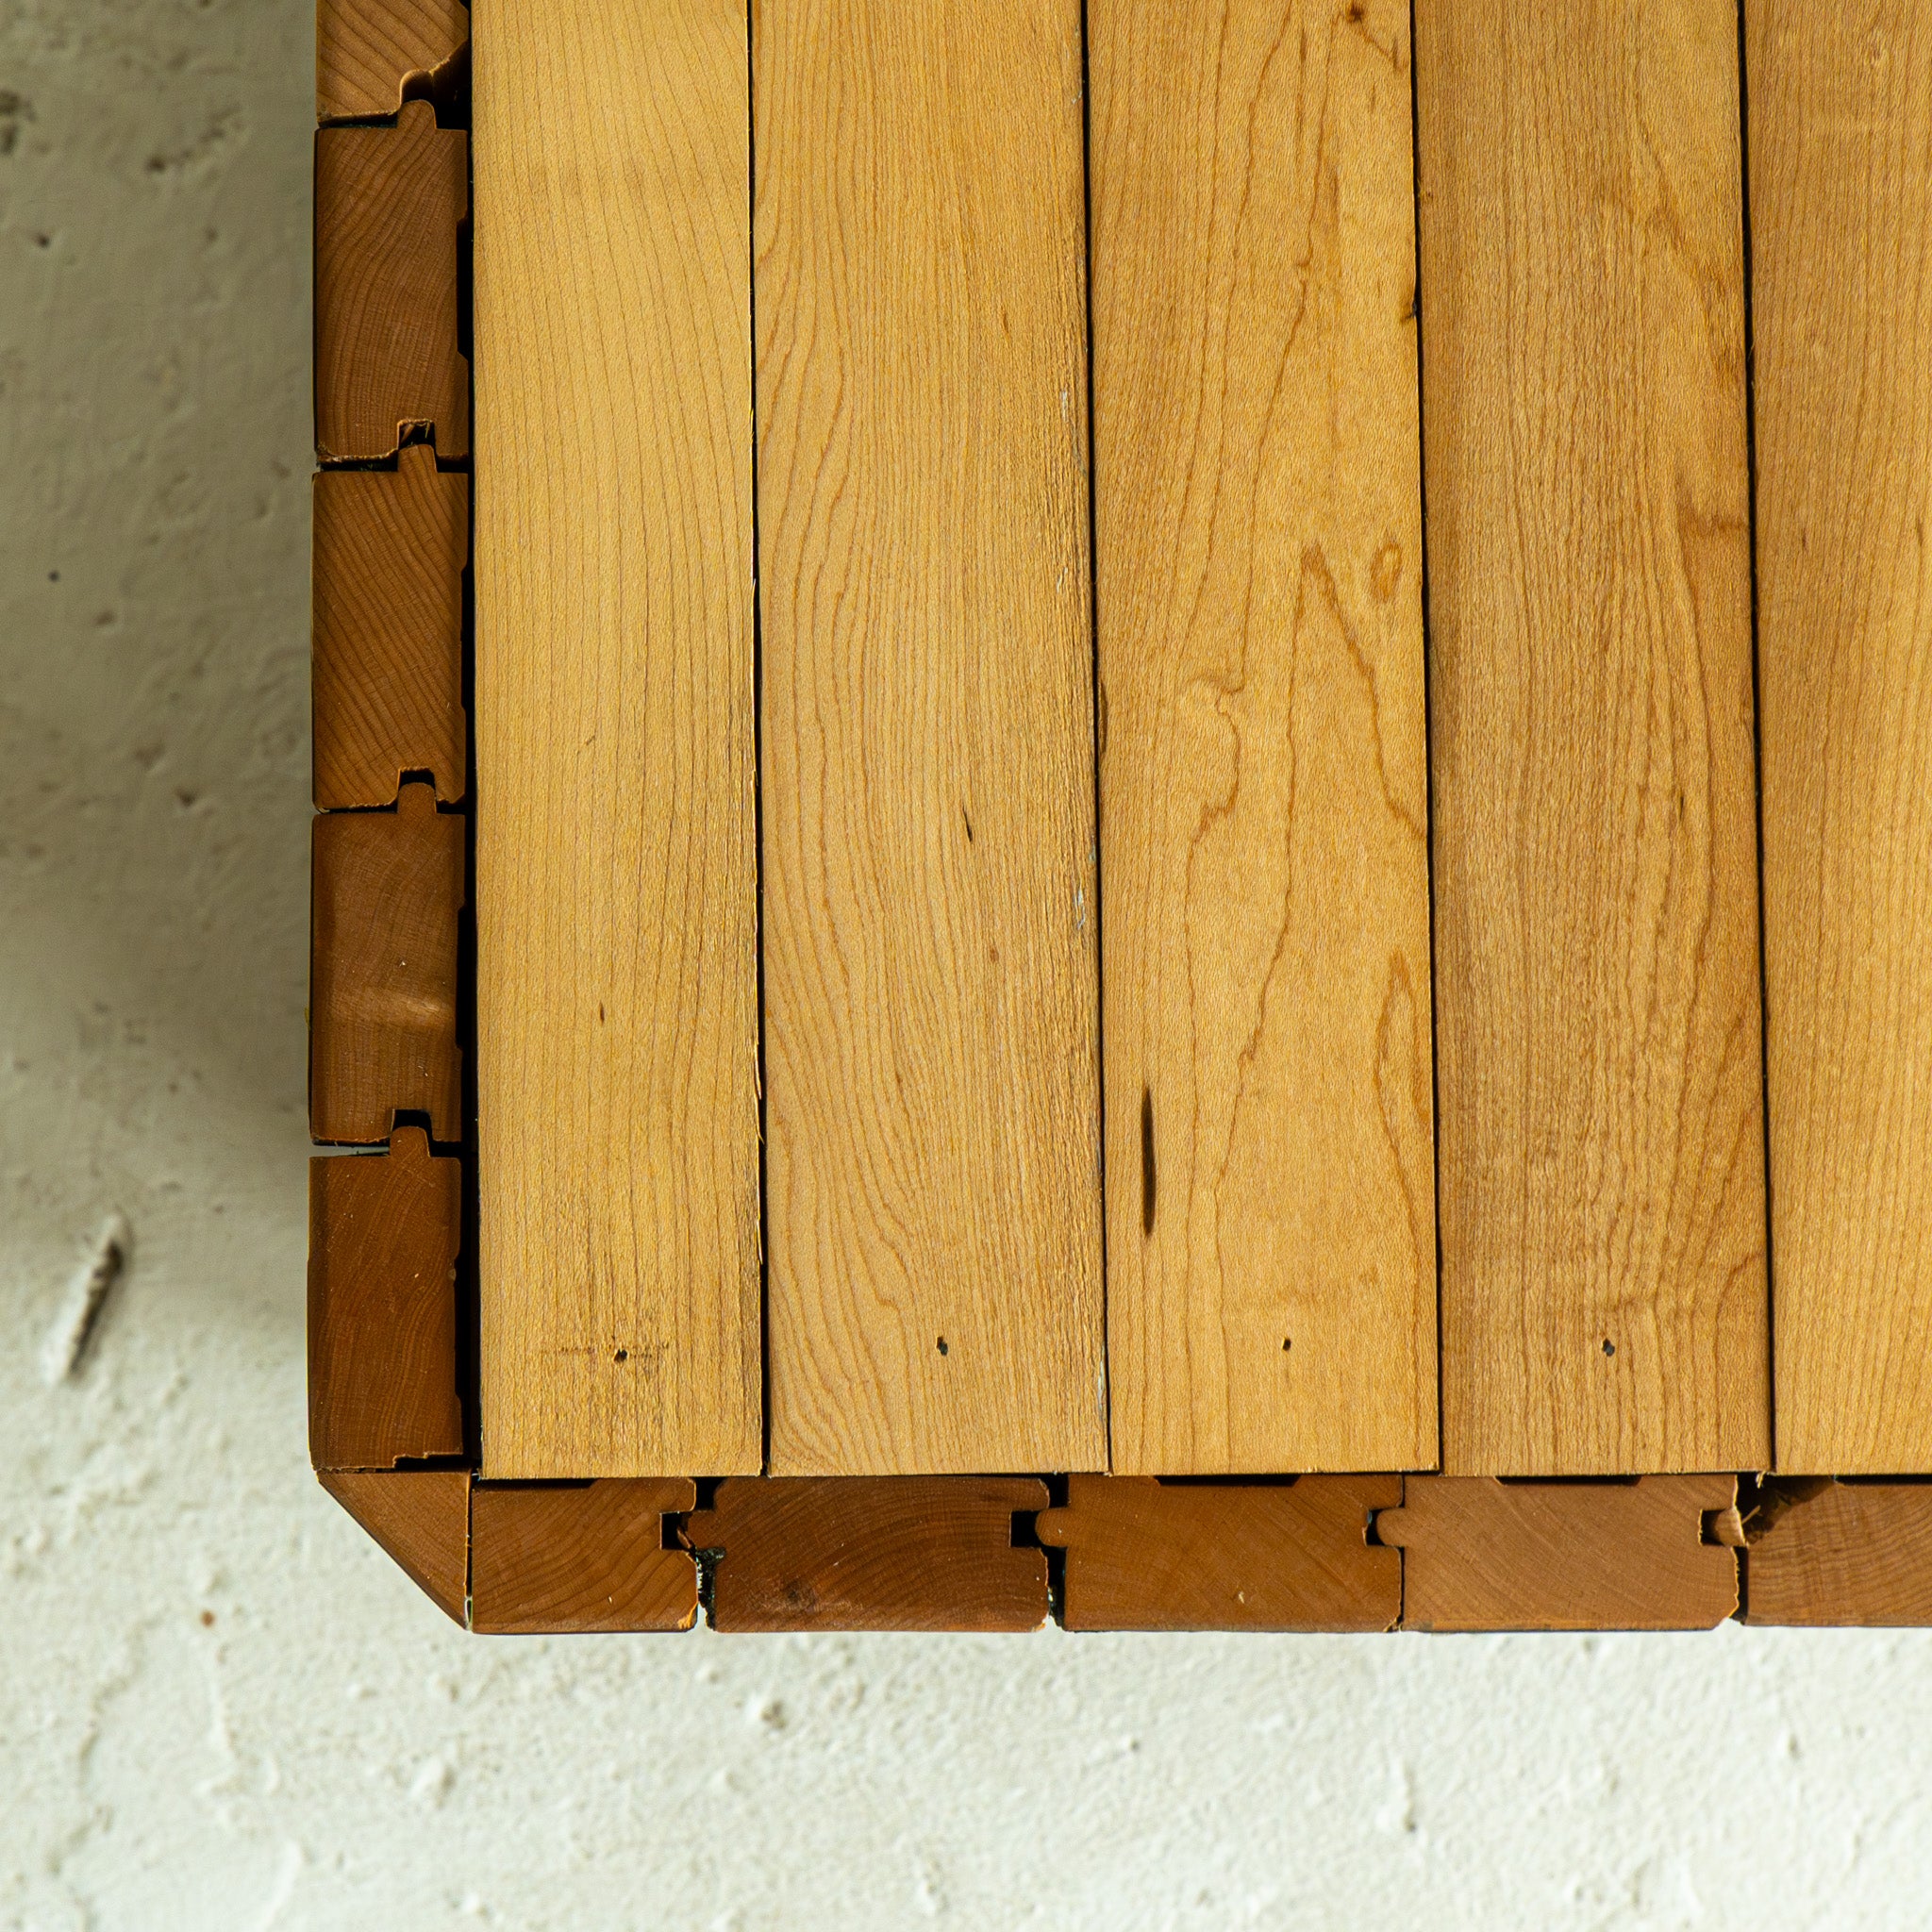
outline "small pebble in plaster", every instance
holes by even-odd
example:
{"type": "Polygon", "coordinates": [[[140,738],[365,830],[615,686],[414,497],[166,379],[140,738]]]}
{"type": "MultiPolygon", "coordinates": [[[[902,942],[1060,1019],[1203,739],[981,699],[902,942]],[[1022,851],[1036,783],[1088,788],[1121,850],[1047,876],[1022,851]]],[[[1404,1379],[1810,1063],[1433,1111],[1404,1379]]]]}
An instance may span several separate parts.
{"type": "Polygon", "coordinates": [[[782,1731],[790,1721],[783,1702],[773,1697],[754,1696],[746,1702],[745,1714],[747,1721],[770,1732],[782,1731]]]}
{"type": "Polygon", "coordinates": [[[414,1801],[440,1807],[454,1782],[454,1773],[442,1758],[432,1757],[419,1768],[410,1783],[409,1795],[414,1801]]]}
{"type": "Polygon", "coordinates": [[[125,1216],[117,1211],[109,1214],[97,1231],[83,1260],[75,1273],[56,1318],[43,1339],[41,1366],[44,1382],[50,1387],[75,1378],[113,1289],[125,1272],[132,1246],[131,1229],[125,1216]]]}
{"type": "Polygon", "coordinates": [[[204,1628],[212,1627],[216,1621],[215,1613],[210,1610],[205,1609],[200,1612],[199,1620],[201,1624],[204,1628]]]}

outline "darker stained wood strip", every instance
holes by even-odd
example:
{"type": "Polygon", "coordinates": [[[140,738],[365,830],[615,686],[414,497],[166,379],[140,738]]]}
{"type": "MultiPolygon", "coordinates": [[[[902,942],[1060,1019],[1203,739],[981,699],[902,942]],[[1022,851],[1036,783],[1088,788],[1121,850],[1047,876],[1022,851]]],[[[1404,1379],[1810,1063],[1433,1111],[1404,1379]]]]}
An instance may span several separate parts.
{"type": "Polygon", "coordinates": [[[319,0],[317,14],[317,114],[319,122],[391,115],[400,111],[406,92],[439,92],[469,41],[469,13],[459,0],[319,0]]]}
{"type": "Polygon", "coordinates": [[[457,1041],[458,924],[464,891],[464,819],[438,811],[428,784],[406,784],[393,812],[329,813],[313,820],[310,1060],[310,1137],[324,1143],[374,1144],[388,1141],[398,1111],[428,1114],[434,1140],[453,1143],[460,1138],[460,1056],[457,1041]]]}
{"type": "Polygon", "coordinates": [[[1401,1557],[1367,1541],[1371,1513],[1401,1505],[1405,1482],[1400,1475],[1310,1475],[1281,1484],[1175,1484],[1142,1477],[1071,1476],[1068,1504],[1040,1517],[1040,1541],[1068,1552],[1062,1616],[1069,1630],[1387,1630],[1401,1612],[1401,1557]]]}
{"type": "Polygon", "coordinates": [[[1765,1509],[1746,1522],[1746,1622],[1755,1624],[1828,1626],[1910,1626],[1932,1624],[1932,1485],[1913,1483],[1808,1484],[1760,1531],[1758,1524],[1774,1512],[1765,1509]]]}
{"type": "Polygon", "coordinates": [[[404,1458],[459,1457],[464,1447],[457,1373],[455,1277],[460,1228],[460,1168],[457,1159],[433,1158],[422,1129],[406,1126],[395,1133],[384,1157],[324,1157],[310,1161],[308,1334],[310,1459],[318,1470],[385,1469],[404,1458]]]}
{"type": "Polygon", "coordinates": [[[663,1517],[691,1509],[695,1486],[687,1478],[600,1480],[585,1486],[478,1484],[474,1494],[472,1628],[485,1635],[675,1630],[691,1625],[698,1603],[695,1561],[686,1550],[664,1547],[663,1517]]]}
{"type": "Polygon", "coordinates": [[[1705,1540],[1707,1515],[1715,1521],[1736,1507],[1734,1475],[1655,1475],[1637,1482],[1502,1482],[1491,1477],[1407,1477],[1404,1507],[1377,1518],[1378,1537],[1404,1551],[1404,1627],[1437,1631],[1690,1629],[1714,1627],[1738,1608],[1738,1573],[1735,1550],[1705,1540]]]}
{"type": "Polygon", "coordinates": [[[411,1470],[396,1472],[322,1472],[318,1478],[324,1487],[446,1615],[463,1624],[468,1582],[470,1474],[460,1470],[411,1470]]]}
{"type": "Polygon", "coordinates": [[[440,128],[427,103],[410,102],[392,127],[325,127],[317,133],[315,154],[315,436],[322,460],[384,459],[397,450],[406,430],[425,427],[445,460],[469,455],[468,364],[458,352],[458,232],[468,209],[468,136],[463,130],[440,128]]]}
{"type": "Polygon", "coordinates": [[[313,491],[313,743],[315,805],[324,810],[387,806],[395,800],[405,772],[430,772],[438,797],[451,803],[464,795],[468,733],[461,691],[463,572],[468,558],[469,477],[438,470],[434,451],[420,445],[402,450],[395,471],[325,471],[315,475],[313,491]]]}
{"type": "Polygon", "coordinates": [[[691,1516],[684,1530],[691,1548],[721,1551],[714,1574],[710,1622],[721,1631],[851,1630],[1024,1631],[1042,1624],[1049,1611],[1044,1552],[1012,1544],[1015,1513],[1042,1511],[1048,1500],[1044,1483],[1027,1477],[909,1477],[749,1478],[723,1482],[709,1509],[691,1516]]]}

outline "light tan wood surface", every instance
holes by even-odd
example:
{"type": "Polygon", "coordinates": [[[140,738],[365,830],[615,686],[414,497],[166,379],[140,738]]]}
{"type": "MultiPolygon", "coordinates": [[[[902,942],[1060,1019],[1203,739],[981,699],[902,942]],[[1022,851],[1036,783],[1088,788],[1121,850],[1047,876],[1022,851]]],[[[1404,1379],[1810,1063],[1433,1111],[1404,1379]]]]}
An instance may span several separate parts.
{"type": "Polygon", "coordinates": [[[1566,1474],[1762,1466],[1770,1451],[1737,14],[1729,0],[1572,0],[1539,8],[1423,0],[1416,10],[1425,482],[1429,547],[1444,1468],[1460,1473],[1566,1474]]]}
{"type": "Polygon", "coordinates": [[[1896,0],[1851,10],[1754,0],[1747,8],[1757,441],[1759,627],[1777,1465],[1799,1473],[1900,1474],[1932,1470],[1932,598],[1926,547],[1932,464],[1932,8],[1896,0]]]}
{"type": "Polygon", "coordinates": [[[1094,408],[1106,1006],[1109,1364],[1115,1469],[1167,1474],[1430,1467],[1436,1460],[1436,1331],[1425,746],[1410,80],[1407,0],[1338,8],[1324,0],[1094,0],[1091,9],[1094,408]]]}
{"type": "Polygon", "coordinates": [[[475,652],[477,1011],[483,1458],[492,1477],[755,1472],[761,1462],[746,22],[733,0],[673,0],[642,9],[609,0],[529,0],[487,11],[475,26],[475,652]]]}
{"type": "Polygon", "coordinates": [[[1086,487],[1080,12],[1076,0],[757,0],[754,31],[766,1022],[771,1468],[790,1474],[1098,1469],[1106,1460],[1100,1227],[1093,748],[1086,487]]]}

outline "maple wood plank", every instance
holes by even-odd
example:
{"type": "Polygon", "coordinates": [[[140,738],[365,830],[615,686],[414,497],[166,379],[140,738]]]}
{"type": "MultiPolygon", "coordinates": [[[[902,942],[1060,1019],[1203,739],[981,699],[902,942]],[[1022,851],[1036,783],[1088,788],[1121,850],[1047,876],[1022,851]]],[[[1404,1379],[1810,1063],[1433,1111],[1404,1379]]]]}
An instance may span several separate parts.
{"type": "Polygon", "coordinates": [[[1738,1566],[1735,1549],[1706,1538],[1706,1521],[1735,1508],[1737,1478],[1727,1474],[1650,1476],[1633,1483],[1505,1483],[1487,1477],[1408,1476],[1403,1507],[1377,1515],[1379,1541],[1403,1550],[1403,1627],[1426,1630],[1595,1629],[1661,1630],[1712,1628],[1738,1608],[1738,1566]]]}
{"type": "Polygon", "coordinates": [[[1102,1328],[1091,673],[1086,490],[1080,23],[1077,0],[758,0],[754,32],[768,1162],[771,1468],[794,1474],[1103,1467],[1107,1455],[1102,1328]]]}
{"type": "Polygon", "coordinates": [[[691,1549],[716,1551],[709,1621],[720,1631],[850,1630],[1019,1631],[1041,1625],[1048,1614],[1048,1574],[1042,1551],[1012,1544],[1015,1514],[1041,1512],[1049,1500],[1044,1484],[1025,1477],[895,1477],[891,1478],[766,1478],[723,1482],[709,1507],[688,1518],[683,1536],[691,1549]]]}
{"type": "Polygon", "coordinates": [[[312,602],[312,720],[314,800],[320,809],[385,806],[394,800],[405,772],[428,772],[441,800],[460,800],[466,786],[467,724],[462,703],[462,574],[469,556],[469,477],[440,470],[428,446],[404,448],[394,471],[323,471],[313,478],[312,602]]]}
{"type": "Polygon", "coordinates": [[[465,1624],[469,1560],[470,1473],[465,1470],[319,1472],[320,1484],[447,1616],[459,1624],[465,1624]]]}
{"type": "Polygon", "coordinates": [[[1071,1476],[1068,1504],[1041,1514],[1036,1527],[1041,1543],[1067,1550],[1062,1622],[1069,1630],[1386,1630],[1395,1625],[1401,1611],[1401,1558],[1393,1549],[1371,1546],[1366,1539],[1372,1512],[1399,1507],[1405,1483],[1401,1475],[1306,1475],[1290,1484],[1159,1484],[1143,1477],[1071,1476]]]}
{"type": "Polygon", "coordinates": [[[1932,1623],[1932,1485],[1833,1482],[1795,1498],[1747,1526],[1745,1622],[1757,1624],[1828,1626],[1922,1626],[1932,1623]]]}
{"type": "Polygon", "coordinates": [[[695,1564],[688,1552],[665,1545],[664,1515],[691,1509],[695,1489],[688,1479],[608,1480],[569,1488],[475,1485],[471,1505],[471,1627],[483,1635],[684,1630],[694,1622],[698,1600],[695,1564]]]}
{"type": "Polygon", "coordinates": [[[308,1416],[311,1462],[319,1469],[388,1468],[403,1458],[460,1456],[465,1448],[458,1387],[456,1268],[460,1232],[460,1167],[454,1158],[433,1158],[422,1128],[405,1127],[392,1134],[386,1156],[321,1158],[310,1160],[308,1319],[308,1416]]]}
{"type": "Polygon", "coordinates": [[[490,1476],[654,1475],[757,1470],[760,1461],[757,896],[754,801],[749,172],[745,12],[723,0],[633,8],[612,0],[535,0],[479,20],[473,41],[478,426],[475,541],[478,1068],[483,1458],[490,1476]]]}
{"type": "Polygon", "coordinates": [[[1425,488],[1429,530],[1444,1469],[1552,1475],[1765,1466],[1769,1425],[1737,16],[1730,0],[1568,0],[1536,8],[1426,0],[1416,8],[1425,488]]]}
{"type": "Polygon", "coordinates": [[[314,215],[314,417],[317,452],[324,460],[381,459],[398,449],[406,430],[427,428],[442,458],[462,458],[469,450],[469,370],[458,348],[459,225],[468,209],[468,134],[439,127],[431,105],[415,100],[404,107],[393,127],[324,126],[315,137],[314,215]]]}
{"type": "Polygon", "coordinates": [[[434,90],[446,81],[468,39],[468,8],[458,0],[317,0],[317,108],[319,121],[395,114],[407,91],[434,90]]]}
{"type": "Polygon", "coordinates": [[[430,784],[404,784],[394,811],[321,813],[312,822],[309,1114],[311,1138],[320,1142],[373,1144],[389,1141],[398,1111],[425,1113],[435,1140],[452,1143],[462,1139],[460,1052],[457,1038],[458,918],[465,892],[465,822],[460,815],[438,811],[430,784]]]}
{"type": "Polygon", "coordinates": [[[1437,1455],[1437,1352],[1425,733],[1407,0],[1373,0],[1344,11],[1314,0],[1095,0],[1091,8],[1094,401],[1107,1071],[1108,1358],[1115,1470],[1179,1474],[1434,1466],[1437,1455]]]}
{"type": "Polygon", "coordinates": [[[1765,921],[1777,1466],[1800,1472],[1908,1473],[1932,1470],[1932,612],[1924,586],[1932,458],[1932,10],[1906,0],[1844,9],[1751,0],[1747,19],[1757,447],[1765,921]]]}

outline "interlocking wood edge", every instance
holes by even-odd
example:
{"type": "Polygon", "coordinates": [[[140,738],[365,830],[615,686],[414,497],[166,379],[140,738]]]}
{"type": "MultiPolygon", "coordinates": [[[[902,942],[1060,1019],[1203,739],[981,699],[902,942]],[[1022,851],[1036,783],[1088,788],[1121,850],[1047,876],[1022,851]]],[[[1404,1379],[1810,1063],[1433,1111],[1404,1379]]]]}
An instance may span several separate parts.
{"type": "Polygon", "coordinates": [[[318,122],[394,115],[409,95],[443,91],[469,48],[469,13],[459,0],[319,0],[317,10],[316,87],[318,122]]]}
{"type": "Polygon", "coordinates": [[[664,1517],[692,1509],[696,1486],[688,1478],[646,1479],[608,1478],[583,1485],[475,1484],[472,1501],[472,1629],[484,1634],[675,1631],[691,1626],[698,1608],[697,1566],[688,1549],[665,1546],[664,1517]]]}
{"type": "Polygon", "coordinates": [[[468,1591],[470,1474],[461,1470],[409,1470],[391,1472],[319,1472],[319,1482],[404,1571],[454,1622],[464,1624],[468,1591]]]}
{"type": "Polygon", "coordinates": [[[1401,1555],[1368,1542],[1372,1515],[1401,1506],[1401,1475],[1309,1475],[1280,1483],[1200,1483],[1075,1474],[1069,1479],[1067,1503],[1039,1517],[1040,1541],[1067,1551],[1060,1620],[1069,1630],[1385,1630],[1394,1627],[1402,1611],[1401,1555]]]}
{"type": "MultiPolygon", "coordinates": [[[[1044,1552],[1012,1546],[1015,1520],[1038,1510],[1041,1541],[1067,1551],[1064,1619],[1070,1628],[1311,1628],[1355,1582],[1375,1593],[1374,1621],[1320,1627],[1381,1627],[1391,1569],[1407,1594],[1406,1628],[1696,1627],[1733,1609],[1740,1541],[1753,1624],[1885,1624],[1932,1622],[1932,1485],[1769,1481],[1740,1531],[1732,1477],[1650,1477],[1630,1485],[1372,1475],[1199,1486],[1080,1475],[1058,1510],[1033,1478],[733,1479],[682,1530],[690,1548],[719,1549],[714,1620],[720,1628],[1027,1628],[1045,1616],[1044,1552]],[[1267,1566],[1292,1551],[1307,1562],[1290,1574],[1267,1566]]],[[[334,1046],[384,1034],[419,970],[438,984],[405,1065],[432,1065],[439,1139],[458,1133],[453,917],[462,899],[461,822],[433,806],[460,795],[465,724],[447,672],[450,561],[468,483],[435,464],[468,455],[468,372],[456,349],[459,231],[467,213],[467,138],[418,99],[461,75],[468,17],[453,0],[322,0],[318,19],[318,120],[398,115],[394,128],[322,128],[316,141],[317,445],[324,462],[384,460],[418,431],[435,449],[401,449],[394,473],[317,479],[318,739],[337,733],[358,700],[377,724],[370,741],[317,752],[318,806],[397,808],[317,823],[317,1022],[325,1118],[346,1064],[352,1093],[371,1063],[334,1046]],[[384,975],[385,947],[335,958],[341,936],[379,937],[384,887],[413,875],[410,856],[442,883],[414,916],[436,942],[384,975]],[[423,515],[424,550],[383,554],[401,521],[423,515]],[[389,648],[388,691],[356,645],[389,648]],[[325,587],[325,549],[352,571],[325,587]],[[341,624],[385,626],[352,639],[341,624]]],[[[421,1282],[445,1269],[450,1161],[433,1158],[420,1128],[390,1129],[403,1098],[378,1096],[348,1131],[317,1137],[391,1144],[387,1155],[314,1163],[323,1336],[310,1359],[318,1462],[436,1454],[461,1431],[453,1368],[421,1282]],[[374,1361],[407,1364],[408,1391],[362,1384],[374,1361]],[[378,1224],[393,1213],[400,1247],[384,1249],[378,1224]]],[[[483,1630],[688,1627],[695,1613],[696,1566],[663,1543],[665,1518],[689,1508],[694,1486],[675,1481],[478,1487],[483,1630]]],[[[470,1591],[472,1475],[461,1468],[330,1468],[319,1480],[446,1613],[461,1624],[470,1591]]]]}
{"type": "Polygon", "coordinates": [[[458,349],[459,232],[468,211],[468,134],[440,125],[429,104],[412,100],[402,108],[394,126],[325,126],[316,135],[314,190],[314,403],[317,453],[323,461],[386,459],[413,431],[427,431],[441,459],[466,458],[469,452],[469,373],[458,349]]]}
{"type": "Polygon", "coordinates": [[[393,802],[406,774],[429,773],[440,800],[458,802],[466,790],[467,723],[462,695],[463,574],[469,556],[470,477],[438,468],[433,449],[415,444],[401,451],[394,470],[323,470],[313,479],[312,612],[313,802],[322,810],[382,807],[393,802]]]}
{"type": "Polygon", "coordinates": [[[1046,1485],[1037,1478],[988,1476],[761,1477],[726,1479],[708,1507],[689,1519],[682,1534],[691,1549],[715,1552],[709,1620],[719,1631],[851,1630],[910,1631],[1021,1631],[1037,1627],[1049,1616],[1048,1572],[1043,1550],[1014,1545],[1015,1516],[1043,1512],[1049,1501],[1046,1485]]]}
{"type": "Polygon", "coordinates": [[[1491,1477],[1409,1476],[1402,1507],[1377,1517],[1377,1537],[1403,1551],[1403,1628],[1439,1631],[1696,1629],[1713,1627],[1736,1612],[1739,1601],[1738,1555],[1715,1539],[1738,1497],[1735,1475],[1656,1475],[1633,1481],[1504,1481],[1491,1477]]]}
{"type": "Polygon", "coordinates": [[[458,913],[464,898],[465,823],[460,815],[438,811],[430,785],[405,784],[394,811],[325,813],[312,820],[312,939],[310,1041],[310,1132],[315,1141],[374,1145],[389,1141],[398,1111],[427,1114],[433,1139],[449,1144],[461,1137],[461,1067],[457,1037],[458,913]]]}
{"type": "Polygon", "coordinates": [[[393,1133],[386,1155],[315,1158],[309,1164],[308,1413],[311,1463],[322,1472],[387,1469],[405,1459],[461,1457],[465,1445],[458,1381],[456,1270],[460,1236],[460,1169],[457,1159],[433,1157],[423,1129],[407,1125],[393,1133]]]}
{"type": "Polygon", "coordinates": [[[1764,1500],[1745,1523],[1745,1622],[1755,1625],[1846,1626],[1932,1625],[1932,1483],[1813,1480],[1767,1482],[1764,1500]]]}
{"type": "Polygon", "coordinates": [[[1501,1631],[1700,1630],[1738,1614],[1740,1555],[1749,1591],[1742,1620],[1757,1625],[1908,1626],[1932,1623],[1932,1483],[1772,1479],[1739,1528],[1736,1476],[1725,1474],[1545,1482],[1424,1475],[1307,1476],[1279,1482],[1195,1482],[1074,1475],[1064,1504],[1049,1507],[1046,1482],[1033,1477],[729,1478],[701,1510],[691,1479],[606,1479],[581,1484],[475,1484],[467,1469],[320,1470],[319,1481],[448,1615],[485,1635],[691,1628],[699,1604],[698,1553],[709,1553],[711,1625],[720,1631],[1029,1631],[1048,1618],[1047,1547],[1067,1552],[1059,1620],[1069,1631],[1501,1631]],[[1030,1517],[1043,1549],[1018,1542],[1030,1517]]]}

